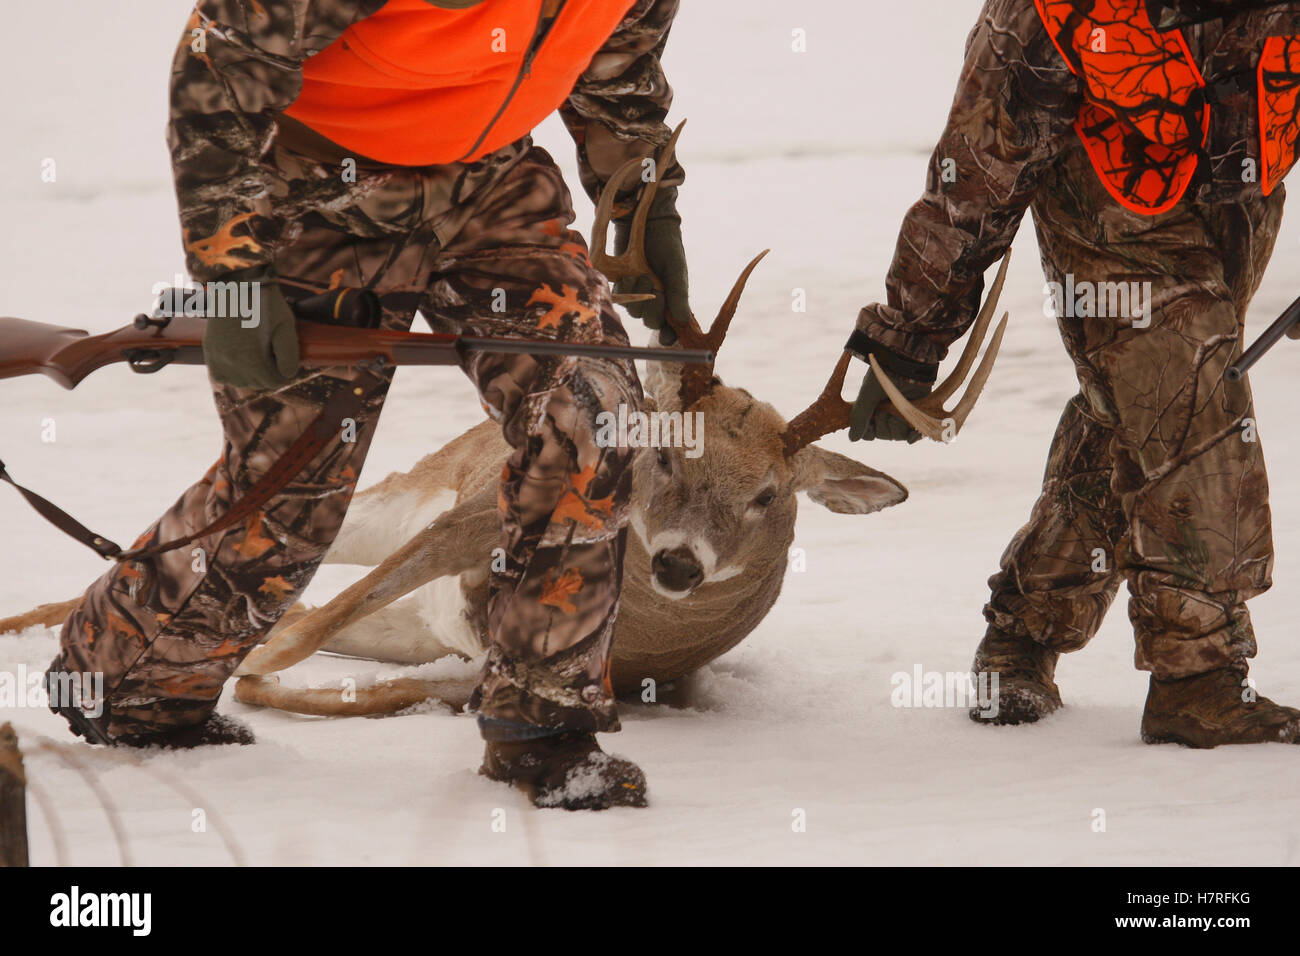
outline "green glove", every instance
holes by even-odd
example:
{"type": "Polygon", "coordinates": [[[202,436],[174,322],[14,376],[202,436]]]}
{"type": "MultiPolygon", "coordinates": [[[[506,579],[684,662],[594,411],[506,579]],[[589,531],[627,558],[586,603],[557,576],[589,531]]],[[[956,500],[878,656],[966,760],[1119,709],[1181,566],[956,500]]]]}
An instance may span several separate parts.
{"type": "Polygon", "coordinates": [[[257,282],[256,293],[251,297],[256,306],[253,317],[208,315],[203,342],[205,361],[211,377],[219,383],[240,387],[268,390],[286,384],[297,375],[300,360],[299,345],[294,314],[279,288],[273,273],[266,270],[247,270],[227,275],[220,282],[257,282]]]}
{"type": "MultiPolygon", "coordinates": [[[[676,340],[676,335],[665,319],[665,307],[679,323],[689,323],[691,314],[688,293],[688,271],[681,230],[681,220],[676,207],[677,187],[665,187],[658,191],[651,205],[646,222],[644,245],[648,264],[663,285],[663,290],[656,290],[650,276],[641,276],[619,280],[613,288],[616,293],[655,293],[655,299],[626,304],[629,314],[642,320],[647,327],[658,332],[661,345],[672,345],[676,340]]],[[[615,221],[615,248],[618,253],[626,250],[631,224],[630,218],[615,221]]]]}
{"type": "MultiPolygon", "coordinates": [[[[849,437],[851,441],[880,439],[891,441],[905,440],[912,445],[923,437],[889,407],[890,401],[873,369],[868,370],[850,415],[849,437]]],[[[891,374],[891,379],[906,398],[914,402],[930,393],[930,386],[904,379],[895,379],[891,374]]]]}

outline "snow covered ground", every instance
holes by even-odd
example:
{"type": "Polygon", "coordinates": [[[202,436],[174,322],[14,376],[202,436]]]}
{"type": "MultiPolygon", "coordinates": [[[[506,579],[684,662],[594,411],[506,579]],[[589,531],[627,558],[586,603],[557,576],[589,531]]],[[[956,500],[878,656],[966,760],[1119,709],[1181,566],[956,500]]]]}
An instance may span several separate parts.
{"type": "MultiPolygon", "coordinates": [[[[751,863],[1058,864],[1300,864],[1300,753],[1278,745],[1204,752],[1143,746],[1136,737],[1147,677],[1132,668],[1132,639],[1121,600],[1092,647],[1063,661],[1058,676],[1069,709],[1039,726],[998,730],[971,725],[962,709],[891,707],[892,674],[965,670],[981,633],[986,578],[1034,499],[1057,413],[1076,387],[1053,323],[1045,317],[1032,230],[1021,232],[1004,300],[1014,317],[998,368],[968,428],[953,446],[824,443],[895,475],[913,491],[906,505],[872,517],[839,517],[805,502],[796,534],[808,571],[790,575],[781,602],[753,636],[700,675],[704,705],[690,712],[627,706],[623,733],[606,743],[639,761],[649,774],[653,809],[576,815],[526,809],[518,796],[475,775],[481,746],[472,720],[432,713],[384,720],[322,720],[259,712],[225,700],[223,709],[251,722],[257,747],[145,758],[146,772],[114,752],[77,748],[117,803],[137,863],[228,862],[212,813],[230,825],[248,861],[266,864],[751,863]],[[210,826],[192,833],[193,801],[168,788],[168,776],[200,793],[210,826]],[[796,809],[806,813],[806,833],[792,829],[796,809]]],[[[818,392],[861,304],[879,298],[899,219],[922,188],[925,158],[944,118],[976,0],[935,0],[922,4],[710,0],[685,4],[667,62],[679,95],[673,116],[691,118],[680,150],[690,174],[682,196],[697,313],[712,314],[741,265],[762,246],[774,250],[754,275],[718,371],[792,415],[818,392]],[[790,312],[793,289],[807,290],[808,313],[790,312]],[[794,29],[807,30],[807,53],[791,52],[794,29]]],[[[167,65],[187,12],[184,2],[47,0],[8,9],[0,49],[0,313],[102,331],[128,321],[182,265],[164,141],[167,65]],[[56,160],[57,181],[41,182],[41,163],[56,160]]],[[[220,442],[202,372],[179,368],[140,378],[120,367],[96,373],[72,394],[39,377],[0,386],[0,453],[14,474],[118,540],[130,539],[209,465],[220,442]],[[57,440],[41,441],[51,419],[57,440]]],[[[1252,376],[1275,489],[1276,588],[1251,604],[1262,648],[1253,672],[1263,693],[1299,701],[1300,461],[1294,394],[1300,347],[1284,342],[1252,376]]],[[[105,565],[0,491],[0,617],[77,594],[105,565]]],[[[479,420],[478,405],[457,373],[429,369],[399,376],[367,467],[366,483],[409,464],[479,420]]],[[[56,807],[72,863],[111,864],[119,858],[103,812],[82,779],[51,752],[29,754],[30,775],[56,807]]],[[[1253,309],[1256,333],[1294,297],[1299,220],[1290,220],[1253,309]]],[[[52,630],[0,637],[0,670],[44,667],[57,647],[52,630]]],[[[0,708],[34,751],[38,734],[70,742],[61,722],[39,708],[0,708]]],[[[295,671],[292,680],[319,682],[394,669],[321,658],[295,671]]],[[[306,596],[317,604],[357,576],[352,568],[324,568],[306,596]]],[[[55,860],[48,819],[32,801],[33,861],[55,860]]],[[[571,170],[571,145],[553,120],[538,137],[571,170]]]]}

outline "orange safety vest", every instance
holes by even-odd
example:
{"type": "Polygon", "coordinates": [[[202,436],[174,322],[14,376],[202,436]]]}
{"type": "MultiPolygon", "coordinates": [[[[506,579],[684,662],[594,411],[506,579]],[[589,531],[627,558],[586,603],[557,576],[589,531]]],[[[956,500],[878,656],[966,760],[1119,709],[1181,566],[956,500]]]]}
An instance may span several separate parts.
{"type": "Polygon", "coordinates": [[[540,34],[544,7],[554,8],[554,0],[488,0],[465,9],[439,9],[425,0],[389,0],[377,13],[351,25],[336,41],[303,63],[303,90],[285,113],[338,144],[361,155],[394,165],[426,165],[475,160],[528,134],[565,101],[579,77],[625,15],[635,0],[565,0],[544,39],[540,34]]]}
{"type": "MultiPolygon", "coordinates": [[[[1158,214],[1176,206],[1191,185],[1209,128],[1210,104],[1197,94],[1207,86],[1180,31],[1156,31],[1141,0],[1097,0],[1091,12],[1083,15],[1071,0],[1034,0],[1052,40],[1073,73],[1083,79],[1085,100],[1074,126],[1103,185],[1123,207],[1141,214],[1158,214]]],[[[1261,152],[1260,182],[1263,192],[1269,195],[1297,160],[1297,108],[1300,91],[1300,37],[1273,36],[1265,39],[1257,74],[1261,152]]]]}

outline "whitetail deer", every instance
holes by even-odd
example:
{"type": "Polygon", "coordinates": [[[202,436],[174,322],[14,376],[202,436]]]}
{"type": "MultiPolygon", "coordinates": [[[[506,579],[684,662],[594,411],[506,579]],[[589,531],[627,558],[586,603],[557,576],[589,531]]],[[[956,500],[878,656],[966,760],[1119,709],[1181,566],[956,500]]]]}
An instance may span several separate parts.
{"type": "MultiPolygon", "coordinates": [[[[836,514],[868,514],[903,502],[908,491],[889,476],[812,443],[848,425],[849,405],[840,394],[850,358],[845,352],[818,400],[791,422],[743,389],[724,385],[711,366],[654,365],[645,379],[647,411],[703,413],[707,434],[702,456],[689,457],[676,448],[642,448],[635,454],[631,522],[613,650],[612,681],[619,695],[679,679],[736,646],[763,620],[780,593],[793,536],[799,490],[836,514]]],[[[380,682],[345,702],[337,689],[293,689],[268,676],[321,650],[401,664],[420,664],[454,654],[473,659],[485,651],[489,569],[498,539],[496,485],[509,449],[496,422],[484,421],[417,463],[357,495],[326,562],[371,565],[375,569],[320,608],[292,611],[238,669],[237,700],[303,713],[333,715],[391,713],[436,697],[456,708],[466,700],[473,682],[408,679],[380,682]]],[[[649,273],[639,239],[656,184],[649,183],[636,209],[628,251],[616,257],[605,253],[607,228],[617,188],[640,164],[630,163],[607,186],[596,209],[592,261],[610,280],[649,273]]],[[[900,413],[930,437],[939,437],[931,424],[972,364],[1005,275],[1005,263],[954,375],[937,388],[938,400],[917,410],[898,398],[900,413]]],[[[720,350],[749,275],[764,253],[747,265],[706,334],[694,320],[668,316],[682,347],[720,350]]],[[[957,413],[963,423],[991,367],[1002,335],[1000,327],[957,413]]],[[[65,602],[1,624],[59,623],[75,602],[65,602]]],[[[670,164],[676,133],[659,158],[660,170],[670,164]]]]}

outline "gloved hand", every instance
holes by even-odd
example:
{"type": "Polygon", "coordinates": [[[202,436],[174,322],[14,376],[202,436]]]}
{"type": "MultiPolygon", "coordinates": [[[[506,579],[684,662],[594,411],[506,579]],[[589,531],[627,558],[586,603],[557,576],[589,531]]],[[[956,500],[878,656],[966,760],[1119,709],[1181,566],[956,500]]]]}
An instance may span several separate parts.
{"type": "MultiPolygon", "coordinates": [[[[665,306],[679,323],[689,323],[688,271],[681,231],[681,220],[676,207],[677,187],[661,187],[656,194],[647,216],[644,242],[647,262],[663,285],[662,291],[655,289],[651,277],[643,276],[619,280],[613,288],[616,293],[655,293],[655,299],[625,305],[630,314],[642,320],[647,327],[658,332],[661,345],[672,345],[677,337],[665,319],[665,306]]],[[[631,217],[614,221],[616,254],[626,250],[631,224],[631,217]]]]}
{"type": "MultiPolygon", "coordinates": [[[[851,441],[880,439],[892,441],[904,440],[913,445],[923,437],[904,419],[892,410],[889,399],[874,371],[869,368],[850,414],[849,437],[851,441]]],[[[891,374],[890,378],[908,400],[914,402],[929,394],[933,386],[897,377],[891,374]]]]}
{"type": "Polygon", "coordinates": [[[213,380],[223,384],[248,388],[270,389],[286,384],[298,373],[300,357],[295,317],[272,272],[260,269],[240,271],[223,276],[221,282],[258,282],[256,297],[256,324],[245,327],[244,323],[253,321],[239,316],[213,316],[210,302],[203,342],[205,362],[213,380]]]}
{"type": "MultiPolygon", "coordinates": [[[[873,369],[868,369],[850,416],[849,438],[853,441],[882,439],[894,441],[905,440],[911,445],[923,437],[892,409],[890,401],[873,369]]],[[[911,360],[870,339],[862,330],[856,330],[844,348],[865,362],[873,354],[878,364],[906,399],[914,403],[931,393],[937,377],[938,365],[911,360]]]]}

